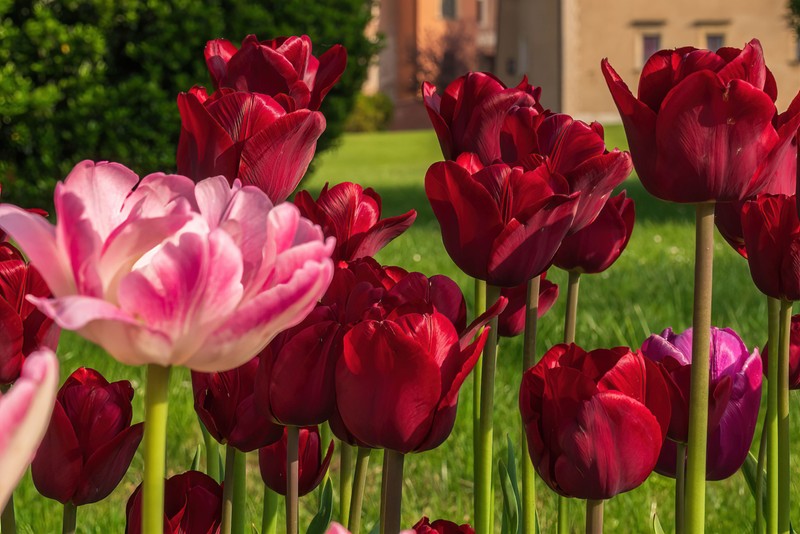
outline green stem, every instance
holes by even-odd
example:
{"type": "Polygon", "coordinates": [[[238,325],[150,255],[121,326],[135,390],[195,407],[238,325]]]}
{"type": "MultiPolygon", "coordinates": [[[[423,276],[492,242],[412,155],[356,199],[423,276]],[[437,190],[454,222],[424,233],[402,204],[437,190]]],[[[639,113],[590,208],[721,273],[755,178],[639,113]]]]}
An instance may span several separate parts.
{"type": "Polygon", "coordinates": [[[278,505],[279,495],[268,487],[269,486],[264,485],[264,491],[261,534],[277,534],[278,505]]]}
{"type": "MultiPolygon", "coordinates": [[[[487,533],[492,532],[491,510],[492,498],[492,469],[494,389],[497,351],[497,316],[490,323],[490,331],[484,348],[482,366],[482,377],[480,401],[480,428],[478,452],[479,458],[476,480],[477,505],[475,513],[475,532],[487,533]]],[[[500,288],[486,284],[486,302],[492,304],[500,297],[500,288]]]]}
{"type": "Polygon", "coordinates": [[[77,506],[76,506],[70,502],[66,502],[63,506],[62,534],[75,534],[76,530],[77,514],[77,506]]]}
{"type": "Polygon", "coordinates": [[[220,470],[219,445],[216,440],[212,437],[203,423],[199,421],[206,451],[206,474],[219,483],[222,479],[220,470]]]}
{"type": "Polygon", "coordinates": [[[147,369],[147,381],[145,398],[144,469],[142,496],[143,500],[142,515],[142,531],[151,534],[163,534],[164,501],[164,479],[166,471],[166,437],[170,367],[165,367],[155,364],[148,364],[147,369]]]}
{"type": "Polygon", "coordinates": [[[299,427],[295,426],[287,426],[287,471],[286,518],[286,530],[287,534],[298,534],[299,526],[299,427]]]}
{"type": "Polygon", "coordinates": [[[12,492],[5,507],[0,515],[0,532],[3,534],[16,534],[16,525],[14,503],[13,494],[12,492]]]}
{"type": "Polygon", "coordinates": [[[372,449],[364,447],[359,447],[357,453],[355,468],[354,481],[352,492],[352,499],[350,505],[348,529],[352,534],[360,534],[362,508],[368,469],[369,459],[372,449]]]}
{"type": "Polygon", "coordinates": [[[232,447],[226,446],[225,477],[223,487],[223,498],[220,534],[232,534],[232,520],[234,512],[233,509],[235,486],[235,456],[236,450],[232,447]]]}
{"type": "Polygon", "coordinates": [[[387,488],[387,484],[388,480],[386,475],[388,471],[388,455],[386,451],[383,451],[381,484],[380,501],[379,530],[380,534],[383,534],[385,530],[385,524],[387,488]]]}
{"type": "Polygon", "coordinates": [[[685,487],[686,449],[686,444],[681,442],[676,444],[676,469],[675,492],[675,534],[683,534],[685,531],[684,527],[685,517],[685,487]]]}
{"type": "Polygon", "coordinates": [[[387,460],[385,464],[386,468],[383,475],[386,481],[384,485],[385,495],[385,507],[383,511],[384,515],[381,534],[399,534],[401,522],[401,511],[404,455],[401,453],[385,449],[384,453],[387,460]]]}
{"type": "Polygon", "coordinates": [[[340,474],[339,485],[340,505],[339,522],[343,525],[347,525],[349,521],[349,517],[353,487],[353,474],[354,452],[354,447],[342,442],[339,450],[340,454],[340,474]]]}
{"type": "MultiPolygon", "coordinates": [[[[327,421],[325,421],[318,426],[320,437],[320,443],[323,444],[330,443],[333,438],[331,429],[327,421]]],[[[325,473],[321,482],[317,488],[317,492],[319,500],[318,506],[321,506],[323,502],[326,484],[331,478],[331,473],[329,468],[325,473]]]]}
{"type": "Polygon", "coordinates": [[[692,363],[690,389],[687,472],[685,531],[694,534],[703,534],[705,525],[705,491],[710,361],[709,363],[712,292],[714,223],[714,202],[696,204],[696,240],[694,286],[692,363]]]}
{"type": "Polygon", "coordinates": [[[790,447],[789,424],[789,362],[792,301],[782,300],[780,311],[780,343],[777,361],[778,417],[778,531],[781,534],[788,534],[790,530],[790,447]]]}
{"type": "Polygon", "coordinates": [[[778,532],[778,503],[779,483],[778,444],[778,399],[779,395],[778,378],[778,370],[780,327],[780,300],[769,298],[768,303],[768,330],[769,334],[768,343],[769,353],[773,355],[773,365],[769,365],[767,372],[768,389],[767,394],[767,410],[765,420],[767,436],[767,496],[766,523],[768,534],[774,534],[778,532]]]}
{"type": "MultiPolygon", "coordinates": [[[[479,506],[479,497],[478,493],[475,489],[478,485],[480,466],[480,408],[482,368],[482,360],[478,360],[472,372],[473,382],[473,398],[472,403],[473,415],[473,425],[472,429],[473,437],[473,479],[474,483],[473,496],[473,510],[477,510],[479,506]]],[[[474,302],[473,317],[479,317],[486,309],[486,282],[475,278],[474,283],[474,302]]]]}
{"type": "MultiPolygon", "coordinates": [[[[523,532],[535,532],[536,518],[536,499],[535,474],[531,459],[528,452],[526,435],[524,425],[520,425],[521,452],[523,523],[523,532]]],[[[538,315],[538,306],[540,282],[540,276],[536,276],[528,283],[525,328],[523,344],[522,370],[523,374],[534,365],[536,358],[536,346],[538,315]]]]}
{"type": "Polygon", "coordinates": [[[603,518],[604,500],[599,500],[589,499],[586,503],[586,534],[602,534],[603,530],[603,518]]]}
{"type": "Polygon", "coordinates": [[[758,454],[756,478],[756,490],[755,494],[756,506],[756,519],[755,534],[763,534],[764,509],[763,502],[764,466],[766,458],[767,445],[766,414],[765,419],[762,425],[762,429],[758,454]]]}
{"type": "MultiPolygon", "coordinates": [[[[247,493],[246,484],[247,480],[246,467],[246,453],[234,449],[233,502],[231,534],[244,534],[246,523],[246,511],[247,493]]],[[[232,448],[229,444],[227,448],[232,448]]],[[[226,472],[226,479],[228,478],[226,472]]]]}
{"type": "Polygon", "coordinates": [[[558,515],[557,520],[557,534],[569,534],[570,531],[569,526],[569,499],[559,495],[557,502],[558,515]]]}

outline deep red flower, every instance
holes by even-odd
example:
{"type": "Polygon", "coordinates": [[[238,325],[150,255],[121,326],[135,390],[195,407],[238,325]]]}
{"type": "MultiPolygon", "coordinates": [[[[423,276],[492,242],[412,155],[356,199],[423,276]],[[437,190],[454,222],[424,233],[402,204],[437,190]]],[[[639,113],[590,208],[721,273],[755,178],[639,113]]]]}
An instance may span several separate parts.
{"type": "Polygon", "coordinates": [[[424,516],[414,525],[413,530],[416,534],[475,534],[474,530],[470,525],[466,524],[459,525],[450,521],[441,519],[430,522],[429,518],[424,516]]]}
{"type": "Polygon", "coordinates": [[[177,154],[178,173],[199,181],[209,177],[223,175],[230,183],[239,178],[244,185],[253,185],[264,191],[274,204],[284,201],[293,191],[305,173],[314,154],[317,140],[325,128],[325,119],[320,112],[304,109],[288,112],[273,98],[263,94],[221,89],[209,97],[204,89],[196,87],[186,93],[179,94],[178,101],[182,125],[177,154]]]}
{"type": "Polygon", "coordinates": [[[19,251],[9,243],[1,242],[0,250],[0,385],[13,383],[19,377],[25,358],[38,348],[43,346],[55,350],[61,331],[50,318],[45,315],[24,297],[29,294],[43,298],[52,297],[51,293],[38,271],[29,265],[19,251]]]}
{"type": "MultiPolygon", "coordinates": [[[[164,524],[163,528],[164,534],[217,534],[220,529],[222,510],[223,491],[221,485],[204,473],[197,471],[190,471],[170,477],[165,482],[164,524]]],[[[142,503],[141,494],[142,486],[140,485],[129,498],[126,508],[126,534],[142,534],[142,503]]]]}
{"type": "MultiPolygon", "coordinates": [[[[790,338],[789,369],[789,388],[795,390],[800,389],[800,314],[793,315],[791,319],[790,338]]],[[[769,358],[768,353],[768,344],[765,344],[761,355],[763,366],[763,372],[766,377],[768,373],[769,358]]]]}
{"type": "Polygon", "coordinates": [[[795,196],[781,195],[761,195],[754,200],[746,202],[742,210],[742,226],[750,272],[757,288],[763,293],[772,298],[790,300],[800,300],[800,269],[796,268],[800,260],[800,222],[797,210],[795,196]]]}
{"type": "MultiPolygon", "coordinates": [[[[441,226],[443,242],[448,253],[459,268],[467,274],[496,286],[511,287],[517,286],[544,272],[550,264],[562,240],[571,229],[580,194],[568,194],[568,185],[562,176],[550,173],[544,164],[530,171],[497,163],[471,173],[457,162],[436,162],[428,169],[425,180],[426,195],[441,226]]],[[[475,164],[467,161],[468,156],[462,156],[459,162],[475,164]]]]}
{"type": "Polygon", "coordinates": [[[230,445],[243,452],[248,452],[275,442],[280,439],[284,429],[272,422],[255,402],[254,387],[259,360],[255,357],[244,365],[228,371],[216,373],[203,373],[193,371],[191,375],[194,394],[194,407],[200,419],[212,436],[221,443],[230,445]]]}
{"type": "Polygon", "coordinates": [[[94,369],[78,368],[65,382],[57,394],[55,407],[48,429],[32,464],[32,478],[37,490],[46,497],[65,503],[70,502],[77,506],[96,502],[108,496],[119,483],[126,472],[142,438],[144,427],[142,422],[131,426],[133,389],[127,380],[110,383],[94,369]]]}
{"type": "Polygon", "coordinates": [[[562,269],[582,273],[599,273],[610,267],[624,251],[632,234],[635,218],[634,200],[626,197],[625,191],[608,200],[596,219],[589,225],[565,238],[555,256],[553,264],[562,269]]]}
{"type": "MultiPolygon", "coordinates": [[[[299,481],[298,492],[300,496],[306,495],[312,491],[319,485],[328,469],[334,449],[334,443],[332,439],[323,458],[319,431],[316,426],[299,428],[299,481]]],[[[287,434],[285,429],[282,438],[273,444],[260,449],[258,453],[261,476],[264,483],[272,490],[282,495],[286,495],[287,439],[287,434]]]]}
{"type": "Polygon", "coordinates": [[[798,126],[799,114],[783,123],[777,120],[774,102],[777,96],[775,80],[765,64],[760,43],[754,39],[742,49],[724,47],[715,52],[688,47],[659,51],[650,58],[641,71],[637,100],[605,58],[602,67],[606,81],[621,115],[636,170],[645,188],[656,197],[673,202],[738,201],[764,191],[770,182],[793,166],[795,156],[789,148],[798,126]]]}
{"type": "MultiPolygon", "coordinates": [[[[498,316],[498,335],[504,337],[514,337],[524,332],[527,303],[527,290],[528,282],[512,288],[502,288],[501,295],[507,299],[508,303],[504,311],[498,316]]],[[[552,306],[558,298],[559,290],[558,285],[546,279],[546,272],[541,275],[539,291],[537,318],[541,318],[552,306]]]]}
{"type": "Polygon", "coordinates": [[[425,81],[422,86],[423,100],[440,144],[444,158],[448,160],[455,160],[463,153],[475,153],[484,166],[502,160],[501,139],[500,133],[506,121],[521,109],[535,115],[545,113],[539,102],[541,88],[531,86],[525,77],[516,87],[508,88],[492,74],[480,72],[469,72],[449,84],[442,95],[436,94],[436,87],[425,81]]]}
{"type": "Polygon", "coordinates": [[[259,42],[255,35],[247,35],[238,49],[226,39],[217,39],[208,42],[205,49],[206,63],[215,88],[231,88],[239,91],[259,93],[271,96],[288,111],[299,109],[318,110],[324,97],[341,77],[347,62],[347,53],[342,45],[334,45],[318,58],[312,55],[312,42],[308,35],[284,37],[259,42]]]}
{"type": "Polygon", "coordinates": [[[373,256],[387,244],[408,229],[416,218],[416,211],[412,210],[402,215],[381,220],[381,197],[371,188],[363,189],[361,185],[345,181],[329,189],[327,182],[315,202],[307,191],[299,191],[294,200],[302,215],[321,227],[326,236],[336,237],[336,247],[332,257],[334,261],[349,261],[368,256],[373,256]]]}
{"type": "Polygon", "coordinates": [[[607,499],[637,487],[649,476],[656,464],[670,422],[670,404],[666,384],[657,365],[644,357],[641,352],[622,347],[587,352],[575,345],[560,344],[549,350],[538,363],[524,374],[519,401],[531,459],[536,470],[549,487],[561,495],[584,499],[607,499]]]}

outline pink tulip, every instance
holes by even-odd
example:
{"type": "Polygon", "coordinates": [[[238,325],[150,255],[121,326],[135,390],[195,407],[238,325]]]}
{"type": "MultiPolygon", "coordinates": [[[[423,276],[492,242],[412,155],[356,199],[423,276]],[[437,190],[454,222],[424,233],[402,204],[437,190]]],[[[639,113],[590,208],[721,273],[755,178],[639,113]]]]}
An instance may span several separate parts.
{"type": "Polygon", "coordinates": [[[77,165],[64,182],[56,186],[54,201],[58,224],[54,227],[38,216],[11,205],[0,205],[0,225],[18,241],[53,292],[54,298],[28,298],[64,329],[74,330],[107,350],[115,358],[125,364],[183,365],[195,371],[218,372],[242,365],[262,349],[277,333],[300,322],[310,311],[331,282],[333,239],[325,240],[320,229],[301,217],[296,207],[288,203],[273,207],[266,194],[254,187],[242,187],[238,181],[231,186],[222,176],[195,182],[179,175],[152,174],[142,179],[121,164],[85,161],[77,165]]]}
{"type": "Polygon", "coordinates": [[[44,348],[27,357],[23,365],[21,375],[9,391],[0,398],[0,474],[0,511],[4,508],[12,492],[32,460],[38,446],[44,436],[53,410],[58,384],[58,361],[52,350],[44,348]]]}
{"type": "MultiPolygon", "coordinates": [[[[334,521],[330,525],[328,529],[325,534],[351,534],[349,530],[348,530],[340,524],[334,521]]],[[[403,530],[398,534],[415,534],[414,530],[403,530]]]]}

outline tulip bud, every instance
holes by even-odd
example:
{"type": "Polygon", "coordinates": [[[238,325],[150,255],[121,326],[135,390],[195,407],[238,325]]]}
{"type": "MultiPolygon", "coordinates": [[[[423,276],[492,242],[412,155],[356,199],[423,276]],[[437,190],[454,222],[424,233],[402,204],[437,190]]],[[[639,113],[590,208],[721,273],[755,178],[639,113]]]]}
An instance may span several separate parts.
{"type": "MultiPolygon", "coordinates": [[[[527,306],[527,293],[528,282],[511,288],[502,288],[501,295],[509,300],[505,310],[501,313],[498,319],[498,334],[502,337],[514,337],[524,332],[527,306]]],[[[558,285],[546,279],[546,272],[540,276],[537,317],[541,318],[552,306],[558,298],[559,290],[558,285]]]]}
{"type": "MultiPolygon", "coordinates": [[[[312,491],[319,485],[328,469],[334,449],[334,442],[331,440],[324,458],[322,456],[321,442],[318,427],[312,426],[299,428],[299,478],[298,493],[300,497],[312,491]]],[[[286,495],[287,440],[287,429],[284,429],[282,438],[278,441],[259,450],[259,463],[262,480],[271,490],[282,495],[286,495]]]]}
{"type": "Polygon", "coordinates": [[[144,424],[140,423],[131,426],[133,389],[127,380],[110,383],[94,369],[79,368],[69,376],[58,393],[51,421],[32,465],[32,478],[37,490],[46,497],[78,506],[99,501],[108,496],[119,483],[126,472],[143,436],[144,424]]]}
{"type": "Polygon", "coordinates": [[[414,534],[475,534],[474,530],[470,525],[466,524],[459,525],[456,523],[446,520],[441,519],[434,521],[431,523],[428,517],[424,517],[414,525],[413,530],[414,534]]]}

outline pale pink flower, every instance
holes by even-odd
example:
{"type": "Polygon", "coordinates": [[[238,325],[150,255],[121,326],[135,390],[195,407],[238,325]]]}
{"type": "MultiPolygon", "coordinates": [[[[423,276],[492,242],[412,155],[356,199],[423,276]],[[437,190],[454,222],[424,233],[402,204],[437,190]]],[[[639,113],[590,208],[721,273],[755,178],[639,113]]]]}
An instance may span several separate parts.
{"type": "Polygon", "coordinates": [[[11,494],[33,459],[36,450],[45,434],[54,406],[58,385],[58,361],[52,350],[45,348],[33,353],[27,357],[22,367],[21,374],[9,391],[0,397],[0,467],[0,511],[4,508],[11,494]]]}
{"type": "MultiPolygon", "coordinates": [[[[350,531],[340,524],[336,522],[332,522],[329,527],[325,534],[351,534],[350,531]]],[[[414,534],[414,530],[403,530],[398,534],[414,534]]]]}
{"type": "Polygon", "coordinates": [[[78,164],[63,182],[56,185],[54,200],[57,225],[12,205],[0,205],[0,226],[12,235],[51,288],[54,299],[28,298],[64,329],[74,330],[107,350],[115,358],[124,364],[182,365],[197,371],[216,372],[238,367],[259,352],[277,333],[302,321],[327,289],[332,276],[333,239],[324,240],[321,229],[300,216],[298,209],[289,203],[273,207],[266,194],[254,187],[243,187],[237,180],[231,187],[224,177],[209,178],[196,184],[186,176],[151,174],[142,179],[121,164],[85,161],[78,164]]]}

